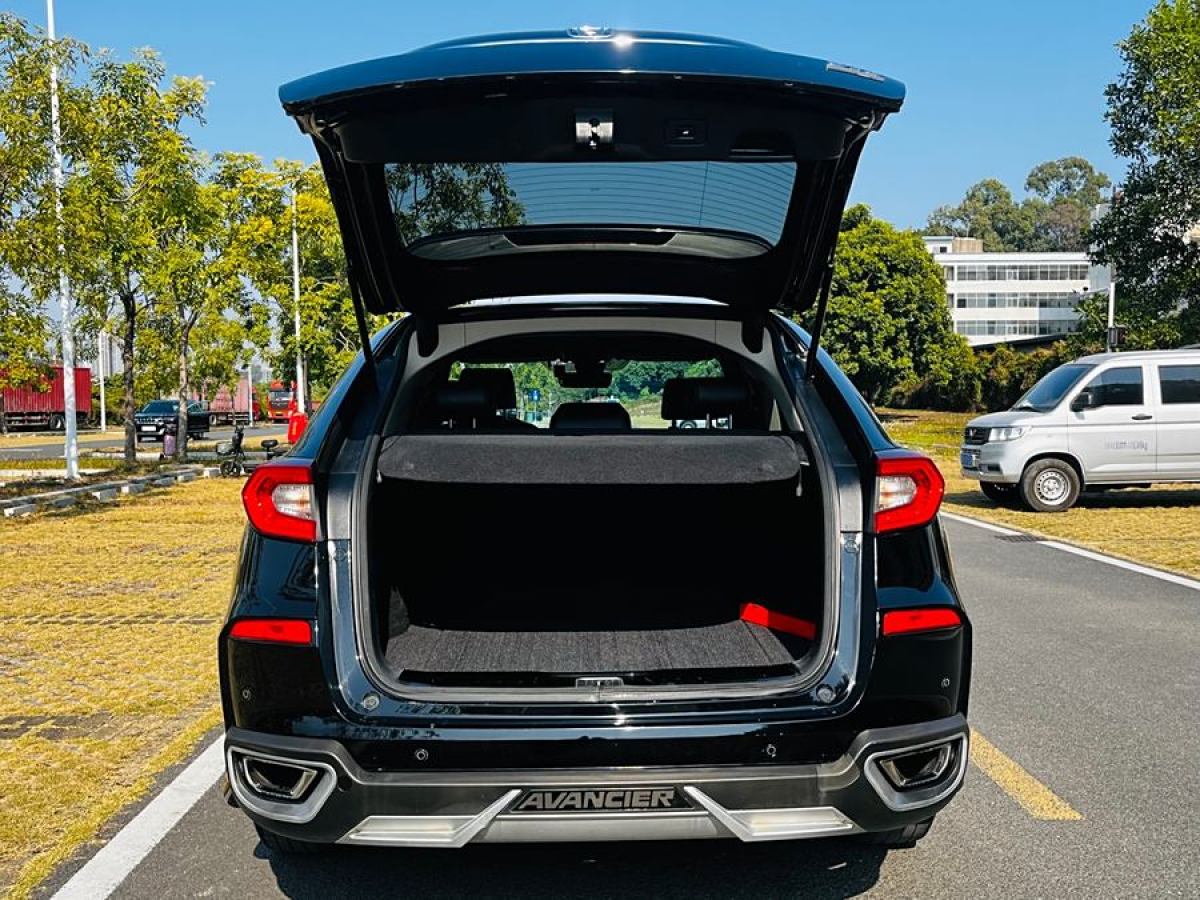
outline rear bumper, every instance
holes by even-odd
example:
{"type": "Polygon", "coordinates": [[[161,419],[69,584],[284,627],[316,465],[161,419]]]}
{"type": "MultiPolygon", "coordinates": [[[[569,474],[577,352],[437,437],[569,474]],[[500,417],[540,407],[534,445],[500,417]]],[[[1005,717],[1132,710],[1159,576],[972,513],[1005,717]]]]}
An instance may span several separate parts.
{"type": "Polygon", "coordinates": [[[471,771],[386,772],[364,771],[338,741],[268,735],[231,727],[226,736],[226,773],[236,802],[255,822],[272,831],[301,840],[371,845],[457,847],[474,842],[637,840],[730,837],[751,841],[833,836],[892,829],[929,818],[948,802],[961,785],[967,759],[968,731],[964,717],[960,715],[932,722],[862,731],[839,759],[818,765],[671,767],[471,771]],[[891,756],[945,745],[951,747],[952,761],[939,778],[907,790],[896,790],[879,763],[891,756]],[[304,769],[306,786],[298,801],[272,799],[256,791],[246,770],[256,760],[304,769]]]}

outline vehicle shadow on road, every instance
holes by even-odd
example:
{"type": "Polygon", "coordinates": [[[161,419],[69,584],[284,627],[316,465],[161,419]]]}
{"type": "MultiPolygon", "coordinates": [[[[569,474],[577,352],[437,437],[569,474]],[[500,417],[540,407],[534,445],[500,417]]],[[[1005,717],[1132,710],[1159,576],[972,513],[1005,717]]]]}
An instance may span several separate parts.
{"type": "Polygon", "coordinates": [[[267,857],[281,892],[292,898],[407,895],[433,897],[687,896],[755,897],[797,895],[813,898],[844,898],[861,894],[877,882],[886,850],[849,840],[828,839],[747,844],[725,841],[477,846],[454,851],[342,848],[309,857],[280,857],[259,844],[255,854],[267,857]]]}

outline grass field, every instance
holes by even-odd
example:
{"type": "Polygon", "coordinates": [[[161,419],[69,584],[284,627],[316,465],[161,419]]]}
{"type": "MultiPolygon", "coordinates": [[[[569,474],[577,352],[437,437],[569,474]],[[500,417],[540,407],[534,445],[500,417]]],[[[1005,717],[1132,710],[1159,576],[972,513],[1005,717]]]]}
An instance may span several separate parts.
{"type": "Polygon", "coordinates": [[[1200,485],[1157,485],[1149,489],[1131,489],[1082,496],[1077,506],[1065,513],[1047,514],[1000,508],[984,497],[973,480],[961,477],[957,454],[963,426],[973,415],[902,410],[879,410],[879,414],[893,440],[933,455],[947,481],[944,509],[1068,541],[1114,555],[1200,577],[1200,485]]]}
{"type": "Polygon", "coordinates": [[[240,480],[205,479],[80,515],[50,514],[0,525],[0,708],[0,766],[5,772],[5,786],[0,792],[0,891],[23,897],[60,862],[91,838],[112,815],[149,789],[157,773],[188,755],[198,739],[219,721],[214,642],[225,607],[243,520],[239,500],[240,480]]]}

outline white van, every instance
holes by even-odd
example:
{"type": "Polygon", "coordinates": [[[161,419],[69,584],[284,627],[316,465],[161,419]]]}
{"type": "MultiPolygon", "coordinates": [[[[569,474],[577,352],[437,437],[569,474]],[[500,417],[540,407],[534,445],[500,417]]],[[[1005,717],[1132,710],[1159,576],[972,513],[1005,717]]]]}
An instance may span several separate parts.
{"type": "Polygon", "coordinates": [[[1082,490],[1166,482],[1200,482],[1200,349],[1095,354],[1081,358],[1049,372],[1009,410],[978,417],[967,425],[959,458],[964,476],[979,480],[982,491],[996,502],[1020,501],[1035,511],[1056,512],[1071,508],[1082,490]]]}

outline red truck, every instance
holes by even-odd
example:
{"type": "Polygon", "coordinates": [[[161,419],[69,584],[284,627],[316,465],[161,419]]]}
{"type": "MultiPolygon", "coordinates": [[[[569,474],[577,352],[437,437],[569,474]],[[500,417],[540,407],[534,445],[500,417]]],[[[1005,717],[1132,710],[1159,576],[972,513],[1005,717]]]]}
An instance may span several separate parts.
{"type": "Polygon", "coordinates": [[[213,425],[231,425],[238,424],[247,425],[255,418],[254,401],[249,380],[244,374],[232,389],[224,384],[213,391],[194,392],[193,399],[205,402],[213,425]]]}
{"type": "Polygon", "coordinates": [[[295,396],[294,382],[289,385],[279,381],[273,381],[268,388],[268,416],[271,422],[287,422],[295,396]]]}
{"type": "MultiPolygon", "coordinates": [[[[0,393],[2,400],[2,411],[7,427],[38,427],[56,431],[65,430],[64,371],[61,365],[47,366],[47,376],[39,383],[25,387],[4,388],[0,393]]],[[[90,367],[76,367],[74,371],[77,421],[81,426],[92,416],[92,379],[90,367]]]]}

